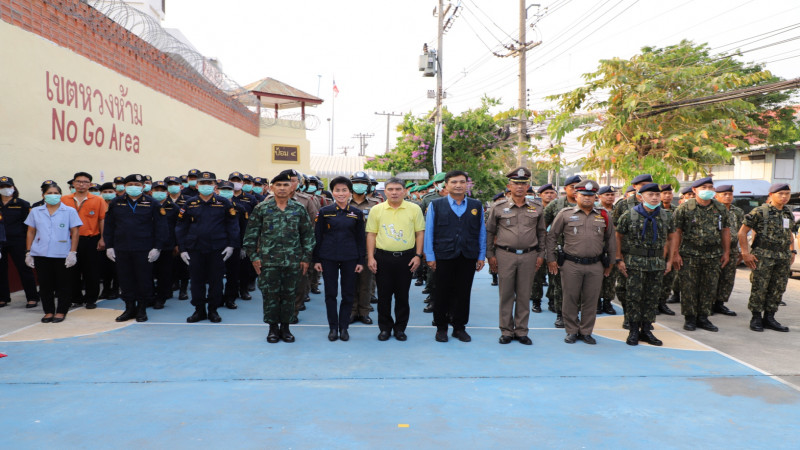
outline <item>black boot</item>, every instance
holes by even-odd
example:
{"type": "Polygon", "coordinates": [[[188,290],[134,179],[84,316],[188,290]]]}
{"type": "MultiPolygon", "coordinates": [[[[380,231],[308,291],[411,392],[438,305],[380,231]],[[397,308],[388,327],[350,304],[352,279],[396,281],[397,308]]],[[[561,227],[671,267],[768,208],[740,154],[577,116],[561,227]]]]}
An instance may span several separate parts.
{"type": "Polygon", "coordinates": [[[430,294],[431,292],[430,286],[429,285],[425,285],[427,286],[422,290],[422,294],[430,294]]]}
{"type": "Polygon", "coordinates": [[[627,316],[625,316],[623,322],[622,327],[625,329],[632,330],[628,319],[627,316]]]}
{"type": "Polygon", "coordinates": [[[639,340],[647,343],[654,346],[662,346],[663,342],[654,336],[651,331],[652,327],[651,323],[646,321],[641,323],[641,328],[639,338],[639,340]]]}
{"type": "Polygon", "coordinates": [[[147,306],[149,302],[143,301],[139,301],[137,305],[137,309],[136,320],[138,322],[145,322],[149,319],[148,318],[146,311],[147,306]]]}
{"type": "Polygon", "coordinates": [[[242,288],[241,290],[240,288],[239,296],[242,300],[246,300],[247,301],[252,299],[252,297],[249,293],[249,292],[246,288],[242,288]]]}
{"type": "Polygon", "coordinates": [[[107,294],[106,299],[110,300],[119,298],[120,294],[119,293],[119,288],[118,281],[114,280],[112,280],[111,287],[110,291],[107,294]]]}
{"type": "Polygon", "coordinates": [[[640,339],[639,328],[638,323],[630,323],[630,329],[628,338],[626,340],[626,344],[633,346],[637,346],[640,339]]]}
{"type": "Polygon", "coordinates": [[[114,320],[117,322],[122,322],[127,321],[133,319],[137,317],[136,302],[130,302],[126,301],[126,307],[123,313],[114,320]]]}
{"type": "Polygon", "coordinates": [[[596,312],[597,316],[598,315],[602,314],[603,310],[603,300],[602,298],[598,298],[596,312]]]}
{"type": "Polygon", "coordinates": [[[719,331],[719,329],[709,321],[707,316],[698,316],[697,321],[697,327],[701,328],[708,331],[715,332],[719,331]]]}
{"type": "Polygon", "coordinates": [[[611,299],[603,299],[603,311],[605,314],[612,315],[616,315],[616,312],[611,302],[613,300],[611,299]]]}
{"type": "Polygon", "coordinates": [[[680,303],[680,294],[679,292],[675,292],[670,295],[666,301],[666,303],[671,304],[680,303]]]}
{"type": "Polygon", "coordinates": [[[764,331],[762,320],[762,316],[760,312],[753,312],[752,317],[750,323],[750,329],[754,331],[760,332],[764,331]]]}
{"type": "Polygon", "coordinates": [[[213,323],[220,323],[222,320],[216,309],[213,309],[209,307],[207,317],[208,315],[208,320],[213,323]]]}
{"type": "Polygon", "coordinates": [[[424,281],[422,277],[420,276],[419,278],[418,276],[415,282],[415,286],[422,286],[424,283],[424,281]]]}
{"type": "Polygon", "coordinates": [[[718,301],[713,304],[712,311],[715,313],[719,313],[728,316],[737,316],[736,312],[732,311],[724,305],[724,303],[720,301],[718,301]]]}
{"type": "Polygon", "coordinates": [[[776,321],[774,316],[775,312],[766,312],[765,310],[763,324],[764,328],[770,329],[781,332],[788,332],[789,328],[776,321]]]}
{"type": "Polygon", "coordinates": [[[674,316],[675,312],[670,309],[666,304],[667,303],[663,302],[658,305],[658,310],[659,312],[667,315],[674,316]]]}
{"type": "Polygon", "coordinates": [[[270,324],[269,327],[269,331],[266,340],[270,343],[276,343],[280,341],[279,332],[279,326],[276,324],[270,324]]]}
{"type": "Polygon", "coordinates": [[[689,315],[685,316],[685,322],[683,328],[684,330],[691,331],[695,331],[697,326],[696,321],[696,317],[694,316],[687,316],[689,315]]]}
{"type": "Polygon", "coordinates": [[[548,310],[555,313],[556,312],[554,304],[554,302],[552,299],[548,299],[548,310]]]}
{"type": "Polygon", "coordinates": [[[187,323],[195,323],[204,320],[208,318],[205,307],[203,306],[199,306],[195,308],[195,312],[189,317],[186,319],[187,323]]]}
{"type": "Polygon", "coordinates": [[[492,280],[491,285],[493,286],[497,286],[498,284],[498,274],[494,273],[492,273],[492,280]]]}
{"type": "Polygon", "coordinates": [[[250,293],[251,292],[255,291],[256,287],[256,284],[255,280],[248,282],[247,289],[250,293]]]}
{"type": "Polygon", "coordinates": [[[541,303],[541,299],[537,300],[533,300],[532,311],[532,312],[536,313],[540,313],[542,312],[541,303]]]}
{"type": "Polygon", "coordinates": [[[181,300],[186,300],[189,298],[187,290],[188,288],[188,280],[180,280],[179,287],[179,295],[178,299],[181,300]]]}
{"type": "Polygon", "coordinates": [[[562,314],[559,312],[557,315],[554,325],[556,328],[565,328],[565,327],[562,314]]]}
{"type": "Polygon", "coordinates": [[[295,338],[291,333],[289,329],[289,324],[287,323],[283,323],[282,325],[281,323],[280,334],[281,338],[283,341],[288,343],[295,342],[295,338]]]}

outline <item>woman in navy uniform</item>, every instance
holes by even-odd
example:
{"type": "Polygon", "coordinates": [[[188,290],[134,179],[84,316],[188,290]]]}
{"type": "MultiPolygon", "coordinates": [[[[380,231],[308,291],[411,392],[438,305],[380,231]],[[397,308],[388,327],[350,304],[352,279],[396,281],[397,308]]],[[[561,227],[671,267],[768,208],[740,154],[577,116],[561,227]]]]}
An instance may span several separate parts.
{"type": "Polygon", "coordinates": [[[312,255],[315,269],[322,273],[324,280],[325,300],[330,331],[328,337],[331,342],[340,339],[344,341],[349,340],[348,326],[355,293],[356,274],[363,271],[366,257],[366,247],[365,222],[361,210],[350,205],[349,201],[352,194],[352,184],[350,180],[341,176],[333,179],[329,184],[335,203],[320,209],[315,222],[315,231],[316,243],[312,255]],[[337,311],[338,276],[341,278],[342,292],[342,300],[337,311]]]}
{"type": "Polygon", "coordinates": [[[1,243],[0,260],[0,307],[6,306],[10,301],[10,291],[8,275],[8,269],[9,259],[13,260],[23,286],[27,300],[26,308],[35,308],[38,304],[39,298],[33,273],[31,269],[24,264],[27,228],[24,222],[31,209],[31,205],[26,201],[20,198],[12,177],[2,176],[0,180],[0,220],[5,229],[5,242],[1,243]]]}

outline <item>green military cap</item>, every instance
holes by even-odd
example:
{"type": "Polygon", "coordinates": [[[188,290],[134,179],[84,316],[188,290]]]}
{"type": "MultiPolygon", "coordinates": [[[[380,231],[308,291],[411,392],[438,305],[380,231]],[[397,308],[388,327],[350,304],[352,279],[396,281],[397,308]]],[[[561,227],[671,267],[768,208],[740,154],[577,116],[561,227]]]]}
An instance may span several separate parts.
{"type": "Polygon", "coordinates": [[[405,183],[405,188],[413,187],[415,184],[416,183],[410,180],[405,183]]]}
{"type": "Polygon", "coordinates": [[[445,177],[446,173],[444,172],[439,172],[441,173],[437,173],[432,180],[432,184],[435,183],[437,183],[445,181],[445,177]]]}
{"type": "Polygon", "coordinates": [[[520,183],[529,183],[531,175],[531,171],[524,167],[519,167],[510,171],[506,176],[511,182],[520,183]]]}
{"type": "Polygon", "coordinates": [[[429,181],[425,184],[421,186],[421,189],[426,189],[432,186],[433,182],[432,180],[430,181],[429,181]]]}

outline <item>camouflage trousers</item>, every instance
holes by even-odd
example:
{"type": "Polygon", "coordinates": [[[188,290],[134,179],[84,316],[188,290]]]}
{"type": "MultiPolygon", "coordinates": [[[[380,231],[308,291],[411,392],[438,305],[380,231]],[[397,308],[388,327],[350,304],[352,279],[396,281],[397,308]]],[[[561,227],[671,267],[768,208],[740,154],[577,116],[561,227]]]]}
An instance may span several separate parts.
{"type": "Polygon", "coordinates": [[[680,284],[681,298],[681,310],[683,316],[710,316],[713,302],[716,296],[715,288],[718,284],[721,266],[718,257],[687,257],[683,257],[683,266],[677,276],[680,284]]]}
{"type": "Polygon", "coordinates": [[[310,292],[310,277],[308,272],[304,275],[299,272],[299,269],[295,269],[296,273],[294,275],[295,277],[299,277],[298,282],[295,298],[295,305],[296,313],[298,313],[301,307],[304,303],[310,292]]]}
{"type": "Polygon", "coordinates": [[[613,301],[615,294],[615,285],[619,276],[619,272],[615,265],[614,265],[608,277],[604,277],[602,286],[600,294],[600,298],[602,298],[608,301],[613,301]]]}
{"type": "Polygon", "coordinates": [[[615,293],[618,300],[621,306],[625,309],[626,307],[626,302],[627,298],[626,293],[626,286],[627,278],[623,276],[618,275],[616,280],[615,293]]]}
{"type": "Polygon", "coordinates": [[[715,300],[715,302],[721,302],[723,303],[728,301],[733,289],[735,280],[737,263],[739,256],[738,254],[731,253],[730,262],[725,267],[721,269],[715,300]]]}
{"type": "Polygon", "coordinates": [[[790,274],[790,260],[759,257],[756,269],[751,272],[750,279],[752,286],[748,306],[751,312],[777,312],[784,292],[785,292],[790,274]]]}
{"type": "Polygon", "coordinates": [[[289,323],[293,321],[296,316],[295,301],[300,282],[299,275],[297,267],[266,267],[262,266],[260,275],[258,277],[258,286],[262,293],[263,301],[263,321],[268,324],[289,323]]]}
{"type": "Polygon", "coordinates": [[[553,300],[555,308],[557,313],[562,313],[563,291],[561,280],[561,274],[560,269],[558,274],[549,276],[549,283],[547,293],[547,298],[553,300]]]}
{"type": "Polygon", "coordinates": [[[309,276],[310,287],[313,288],[318,288],[320,284],[321,274],[313,268],[313,265],[311,265],[308,270],[310,275],[309,276]]]}
{"type": "MultiPolygon", "coordinates": [[[[649,271],[627,268],[626,291],[627,298],[624,310],[625,317],[631,322],[635,323],[642,322],[654,322],[658,305],[658,301],[661,290],[663,278],[663,271],[649,271]]],[[[620,278],[626,278],[621,275],[620,278]]]]}
{"type": "Polygon", "coordinates": [[[543,263],[541,267],[535,273],[531,292],[530,299],[534,301],[541,301],[543,297],[544,291],[544,284],[548,273],[547,270],[547,264],[543,263]]]}
{"type": "Polygon", "coordinates": [[[670,272],[663,276],[662,285],[661,291],[659,295],[659,304],[664,304],[670,295],[673,290],[679,291],[679,288],[677,287],[676,278],[678,271],[672,269],[670,272]]]}

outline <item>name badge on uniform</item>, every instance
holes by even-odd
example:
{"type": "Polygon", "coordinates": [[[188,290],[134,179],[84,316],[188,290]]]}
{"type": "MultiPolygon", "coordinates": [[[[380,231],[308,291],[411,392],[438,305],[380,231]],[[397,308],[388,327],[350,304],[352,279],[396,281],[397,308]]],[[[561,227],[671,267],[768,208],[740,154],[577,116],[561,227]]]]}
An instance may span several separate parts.
{"type": "Polygon", "coordinates": [[[575,215],[568,217],[568,221],[571,222],[579,220],[579,217],[575,215]]]}
{"type": "Polygon", "coordinates": [[[508,208],[504,208],[503,211],[505,213],[509,213],[510,211],[510,209],[508,208]]]}
{"type": "Polygon", "coordinates": [[[790,227],[790,219],[786,218],[784,218],[783,221],[783,228],[785,229],[789,229],[790,227]]]}

